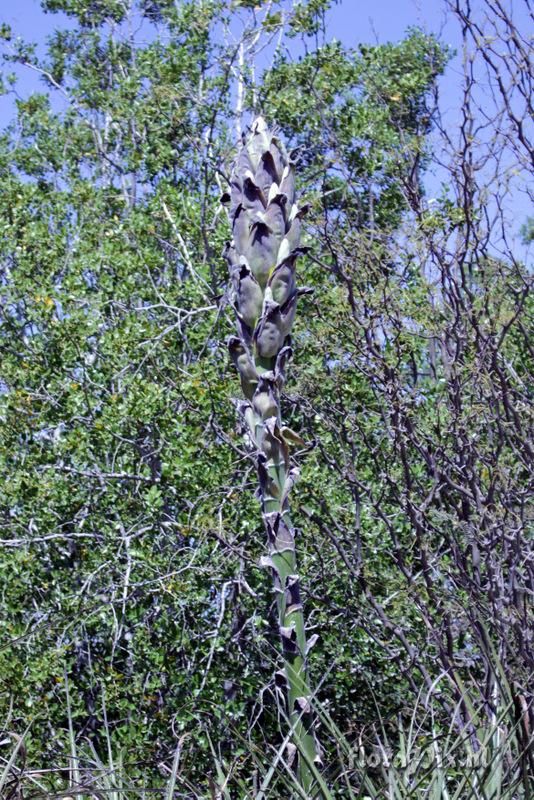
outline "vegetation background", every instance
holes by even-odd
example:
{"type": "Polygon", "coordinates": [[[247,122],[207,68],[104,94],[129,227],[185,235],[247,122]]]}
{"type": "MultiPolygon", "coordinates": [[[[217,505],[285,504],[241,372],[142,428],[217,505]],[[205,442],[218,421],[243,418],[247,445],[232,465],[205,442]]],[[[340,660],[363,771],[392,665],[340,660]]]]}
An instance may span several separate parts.
{"type": "MultiPolygon", "coordinates": [[[[77,787],[103,769],[128,774],[131,786],[162,786],[172,774],[171,797],[261,797],[258,783],[279,760],[287,725],[273,676],[280,657],[271,580],[259,564],[266,547],[257,500],[255,469],[232,400],[240,390],[224,344],[234,325],[223,251],[231,227],[221,203],[240,136],[260,112],[295,152],[300,196],[309,203],[305,243],[311,247],[299,279],[314,291],[299,301],[284,407],[287,422],[306,442],[291,451],[302,472],[293,499],[308,636],[318,635],[309,658],[326,779],[334,792],[362,791],[362,771],[346,755],[388,739],[396,749],[417,708],[420,744],[453,728],[477,752],[495,732],[511,743],[506,774],[528,781],[532,723],[532,460],[530,243],[533,237],[530,174],[532,163],[532,78],[528,4],[444,2],[434,28],[410,27],[394,42],[334,38],[328,24],[355,18],[353,3],[195,0],[42,0],[51,30],[45,42],[22,39],[7,19],[1,27],[3,107],[10,117],[0,137],[0,516],[0,706],[7,749],[25,735],[0,784],[13,797],[77,787]]],[[[290,797],[290,790],[272,780],[269,797],[290,797]]]]}

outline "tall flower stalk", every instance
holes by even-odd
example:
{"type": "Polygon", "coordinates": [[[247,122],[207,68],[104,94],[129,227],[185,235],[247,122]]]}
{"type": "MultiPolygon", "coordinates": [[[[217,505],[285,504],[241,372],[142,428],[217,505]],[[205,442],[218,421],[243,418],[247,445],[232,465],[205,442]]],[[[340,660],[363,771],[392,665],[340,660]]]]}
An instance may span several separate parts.
{"type": "Polygon", "coordinates": [[[229,340],[230,355],[238,371],[245,400],[239,406],[256,453],[262,514],[268,540],[269,553],[262,561],[272,572],[277,602],[279,628],[285,668],[275,677],[287,690],[288,713],[292,728],[292,741],[288,748],[291,758],[296,765],[302,788],[309,792],[312,782],[311,763],[320,759],[313,733],[309,683],[307,676],[307,644],[297,565],[294,528],[291,522],[288,496],[298,471],[290,466],[290,444],[301,443],[300,438],[281,422],[280,396],[284,383],[286,365],[291,354],[290,337],[299,291],[296,286],[295,267],[298,256],[304,252],[300,242],[302,208],[296,204],[293,165],[282,142],[271,133],[261,117],[253,123],[251,134],[241,148],[231,178],[231,193],[224,198],[230,205],[233,239],[226,248],[236,312],[238,335],[229,340]]]}

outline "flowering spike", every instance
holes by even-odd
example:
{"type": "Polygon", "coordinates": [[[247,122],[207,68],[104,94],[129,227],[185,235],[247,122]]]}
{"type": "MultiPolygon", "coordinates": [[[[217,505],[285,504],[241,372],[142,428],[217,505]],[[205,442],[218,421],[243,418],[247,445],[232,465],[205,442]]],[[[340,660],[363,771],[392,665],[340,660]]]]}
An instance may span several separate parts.
{"type": "Polygon", "coordinates": [[[297,569],[294,529],[290,521],[288,495],[298,471],[290,468],[289,443],[303,444],[299,436],[281,423],[280,392],[284,382],[285,366],[291,352],[289,344],[298,294],[295,272],[297,259],[306,249],[300,246],[301,217],[306,210],[295,203],[295,181],[293,165],[282,142],[271,133],[264,119],[260,117],[253,123],[250,135],[241,148],[230,179],[231,194],[224,194],[224,202],[229,202],[233,239],[224,252],[229,265],[237,318],[238,337],[232,337],[229,343],[230,355],[240,375],[242,388],[248,402],[242,404],[242,412],[256,450],[260,498],[270,554],[261,562],[271,568],[278,606],[279,626],[284,661],[289,715],[294,733],[294,741],[289,747],[300,756],[295,758],[301,784],[308,796],[314,780],[308,764],[318,761],[318,748],[314,735],[306,661],[308,651],[297,569]]]}

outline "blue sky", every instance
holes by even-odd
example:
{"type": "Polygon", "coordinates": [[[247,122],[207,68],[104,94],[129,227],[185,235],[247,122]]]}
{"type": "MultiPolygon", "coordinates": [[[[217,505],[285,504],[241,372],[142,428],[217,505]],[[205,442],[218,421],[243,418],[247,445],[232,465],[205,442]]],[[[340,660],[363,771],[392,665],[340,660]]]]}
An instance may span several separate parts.
{"type": "MultiPolygon", "coordinates": [[[[334,4],[328,15],[328,38],[335,37],[349,47],[364,42],[370,43],[400,40],[408,27],[416,25],[427,31],[438,34],[442,42],[461,52],[460,32],[458,24],[446,16],[444,0],[343,0],[334,4]]],[[[10,25],[15,36],[20,35],[24,40],[36,42],[42,47],[47,37],[57,28],[69,27],[70,20],[64,14],[44,14],[38,0],[0,0],[0,21],[10,25]]],[[[440,82],[441,109],[451,128],[456,125],[461,78],[460,55],[452,60],[440,82]]],[[[27,68],[18,68],[16,72],[18,76],[17,92],[22,96],[43,88],[38,75],[27,68]]],[[[509,199],[511,217],[518,220],[514,234],[532,211],[526,204],[520,193],[509,199]]],[[[0,97],[0,130],[11,120],[13,112],[13,96],[0,97]]],[[[522,21],[528,31],[528,11],[525,4],[517,0],[513,4],[518,19],[522,21]]],[[[427,187],[433,195],[440,191],[440,176],[427,175],[427,187]]],[[[471,5],[476,8],[482,4],[474,0],[471,5]]]]}
{"type": "MultiPolygon", "coordinates": [[[[335,4],[328,15],[328,29],[331,34],[350,47],[362,42],[397,40],[401,38],[408,26],[417,24],[426,29],[439,33],[444,25],[444,4],[442,0],[342,0],[340,4],[335,4]]],[[[10,25],[14,36],[20,35],[24,40],[43,44],[47,36],[59,27],[68,27],[69,19],[63,14],[46,14],[42,11],[39,0],[4,0],[5,5],[0,1],[0,21],[10,25]]],[[[17,71],[18,79],[18,92],[23,96],[41,87],[38,76],[27,69],[17,71]]],[[[9,122],[13,109],[13,98],[0,97],[0,130],[9,122]]],[[[454,31],[450,30],[450,39],[454,38],[454,31]]]]}
{"type": "MultiPolygon", "coordinates": [[[[440,0],[344,0],[334,6],[328,16],[331,30],[334,35],[349,45],[378,37],[381,41],[400,38],[407,26],[417,24],[437,32],[444,20],[444,3],[440,0]]],[[[64,15],[42,13],[39,0],[5,0],[0,9],[0,19],[12,25],[14,33],[36,40],[41,40],[55,28],[58,20],[65,21],[64,15]]]]}

